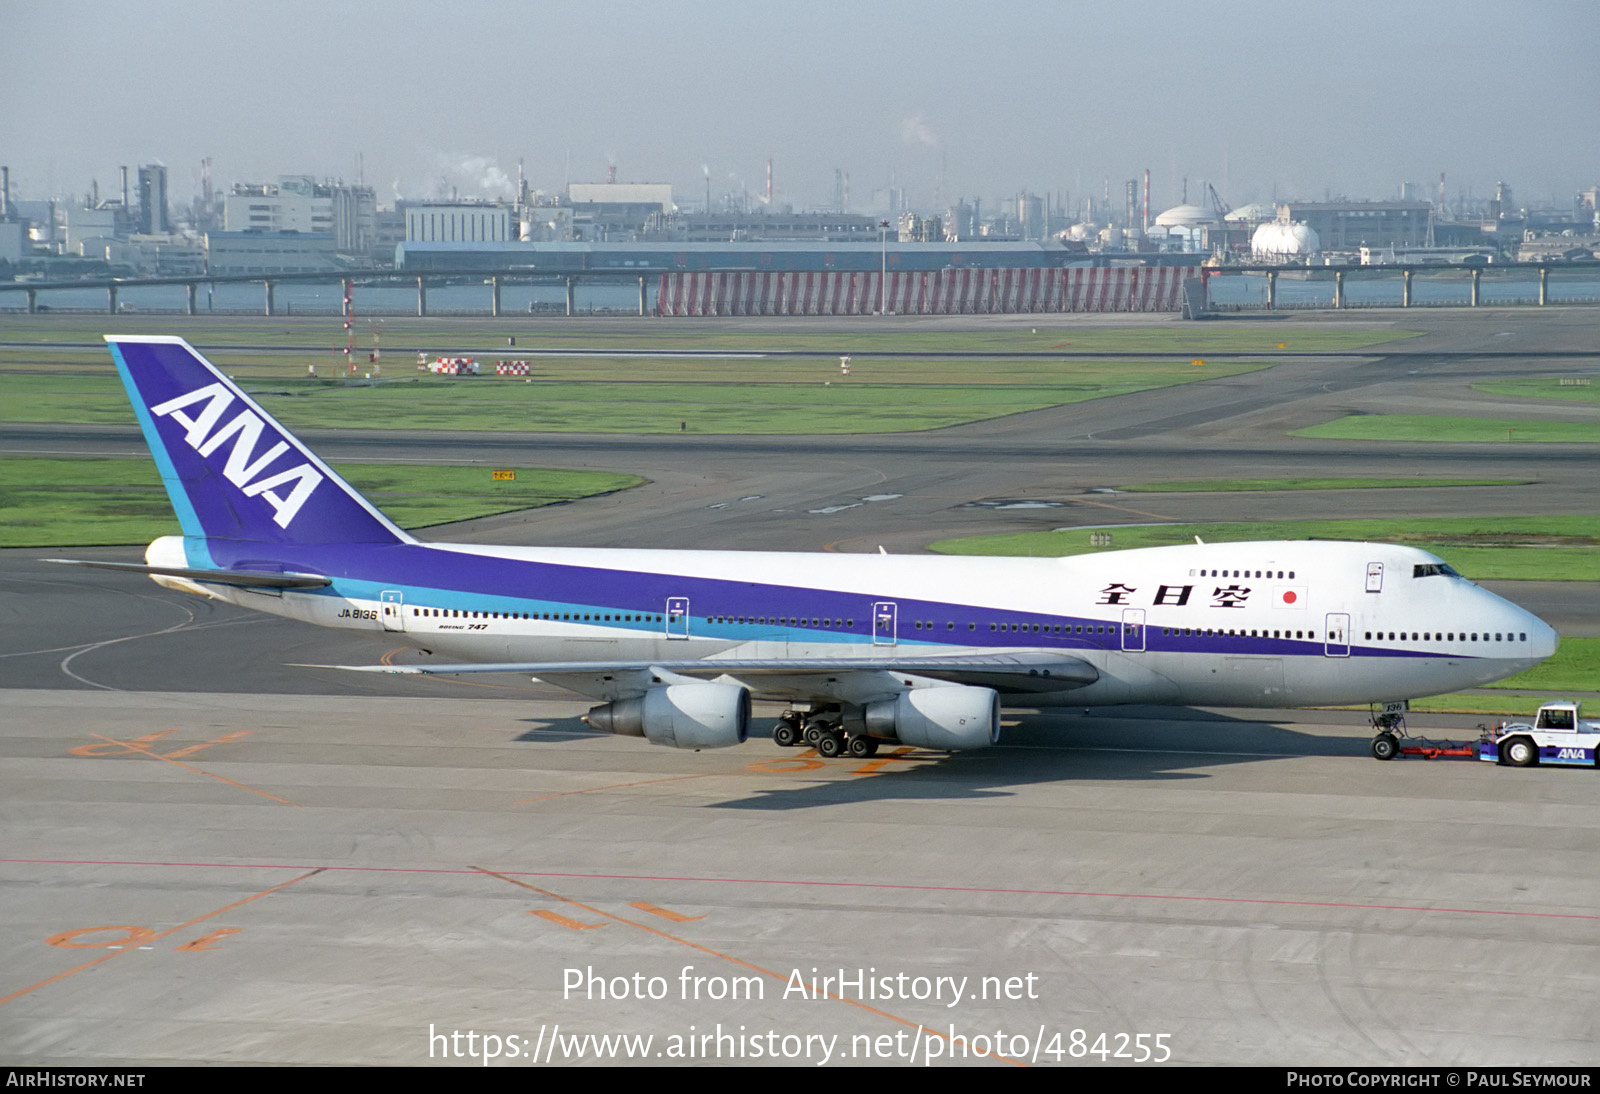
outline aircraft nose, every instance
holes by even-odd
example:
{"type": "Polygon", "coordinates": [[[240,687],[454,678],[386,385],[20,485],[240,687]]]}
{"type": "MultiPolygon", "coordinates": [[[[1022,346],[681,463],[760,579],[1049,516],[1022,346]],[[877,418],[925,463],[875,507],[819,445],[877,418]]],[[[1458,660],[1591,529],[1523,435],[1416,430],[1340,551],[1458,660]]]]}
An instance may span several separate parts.
{"type": "Polygon", "coordinates": [[[1531,655],[1542,660],[1554,655],[1558,648],[1560,637],[1553,627],[1537,617],[1528,615],[1528,630],[1531,655]]]}

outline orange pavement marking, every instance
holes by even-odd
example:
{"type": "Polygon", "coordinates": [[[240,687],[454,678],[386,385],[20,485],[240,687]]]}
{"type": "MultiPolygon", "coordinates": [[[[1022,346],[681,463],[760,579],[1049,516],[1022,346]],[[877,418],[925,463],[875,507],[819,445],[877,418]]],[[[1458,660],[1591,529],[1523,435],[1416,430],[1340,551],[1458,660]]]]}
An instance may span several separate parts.
{"type": "Polygon", "coordinates": [[[214,779],[219,781],[252,792],[283,804],[299,807],[296,803],[291,802],[264,791],[182,762],[165,755],[157,753],[147,746],[134,742],[119,741],[94,732],[92,735],[112,744],[121,745],[128,749],[214,779]]]}
{"type": "Polygon", "coordinates": [[[828,766],[818,758],[818,752],[813,748],[808,748],[796,756],[753,762],[747,765],[747,770],[760,773],[782,773],[821,769],[828,766]],[[777,765],[797,765],[780,767],[777,765]]]}
{"type": "Polygon", "coordinates": [[[598,929],[605,924],[589,924],[569,918],[553,911],[542,910],[532,910],[528,913],[573,930],[583,930],[598,929]]]}
{"type": "Polygon", "coordinates": [[[880,759],[873,760],[854,770],[854,774],[870,774],[878,772],[894,762],[907,760],[909,753],[913,752],[913,747],[906,746],[894,750],[888,755],[880,759]]]}
{"type": "Polygon", "coordinates": [[[187,952],[208,951],[220,948],[216,943],[220,942],[223,938],[242,932],[243,928],[221,928],[174,948],[174,952],[187,952]]]}
{"type": "Polygon", "coordinates": [[[143,735],[125,744],[121,742],[77,746],[68,750],[71,755],[92,757],[133,754],[142,750],[139,746],[148,746],[176,732],[176,728],[143,735]]]}
{"type": "MultiPolygon", "coordinates": [[[[482,867],[472,866],[476,871],[604,918],[636,928],[658,937],[684,946],[786,983],[789,978],[777,972],[634,920],[608,912],[517,879],[482,867]]],[[[913,1021],[847,997],[829,992],[823,992],[827,997],[946,1041],[951,1041],[950,1036],[913,1021]]],[[[1019,1066],[1029,1066],[1024,1062],[996,1054],[990,1054],[996,1059],[1019,1066]]]]}
{"type": "MultiPolygon", "coordinates": [[[[139,939],[140,943],[156,941],[298,883],[324,871],[320,867],[289,880],[163,931],[139,939]]],[[[49,978],[0,998],[1,1005],[53,983],[132,951],[128,948],[113,950],[102,956],[49,978]]]]}
{"type": "Polygon", "coordinates": [[[202,743],[185,747],[162,755],[166,758],[174,759],[191,755],[197,753],[215,745],[226,743],[251,735],[254,731],[236,731],[202,743]]]}
{"type": "Polygon", "coordinates": [[[653,915],[676,922],[692,922],[705,918],[705,916],[688,916],[645,902],[630,902],[629,906],[653,915]]]}
{"type": "Polygon", "coordinates": [[[56,947],[72,949],[117,948],[139,945],[149,940],[154,933],[150,928],[130,925],[107,925],[102,926],[79,928],[58,933],[46,939],[46,944],[56,947]],[[82,935],[99,933],[107,931],[119,931],[126,932],[124,936],[119,938],[114,937],[103,942],[81,942],[76,940],[82,935]]]}
{"type": "MultiPolygon", "coordinates": [[[[176,732],[174,728],[137,737],[128,742],[112,741],[107,738],[107,743],[78,746],[68,750],[71,755],[95,757],[144,753],[150,754],[148,746],[176,732]]],[[[254,731],[236,731],[208,741],[180,748],[168,753],[156,755],[166,758],[177,758],[191,755],[218,744],[227,743],[251,735],[254,731]]]]}

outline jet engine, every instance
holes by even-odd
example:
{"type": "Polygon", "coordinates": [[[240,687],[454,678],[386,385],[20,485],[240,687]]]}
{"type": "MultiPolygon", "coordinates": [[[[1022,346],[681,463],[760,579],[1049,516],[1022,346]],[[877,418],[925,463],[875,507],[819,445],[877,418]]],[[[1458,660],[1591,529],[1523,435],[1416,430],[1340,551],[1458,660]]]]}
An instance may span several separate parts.
{"type": "Polygon", "coordinates": [[[732,746],[746,741],[750,719],[751,702],[748,690],[740,685],[717,683],[693,683],[652,688],[639,697],[624,699],[593,708],[584,717],[585,722],[596,729],[620,735],[645,737],[653,744],[696,750],[732,746]]]}
{"type": "Polygon", "coordinates": [[[997,742],[1000,730],[1000,704],[997,692],[993,689],[968,686],[951,686],[916,689],[904,692],[895,698],[868,704],[862,712],[866,731],[873,736],[896,738],[904,744],[931,749],[956,750],[986,747],[997,742]]]}

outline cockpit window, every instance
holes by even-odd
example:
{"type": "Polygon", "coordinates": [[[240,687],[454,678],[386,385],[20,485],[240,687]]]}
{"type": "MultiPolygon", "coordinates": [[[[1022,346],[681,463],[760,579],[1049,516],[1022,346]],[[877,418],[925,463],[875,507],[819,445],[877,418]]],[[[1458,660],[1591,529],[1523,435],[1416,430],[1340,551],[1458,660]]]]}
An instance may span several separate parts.
{"type": "Polygon", "coordinates": [[[1415,564],[1413,571],[1413,578],[1420,578],[1431,576],[1445,576],[1460,577],[1461,575],[1446,563],[1433,563],[1431,564],[1415,564]]]}

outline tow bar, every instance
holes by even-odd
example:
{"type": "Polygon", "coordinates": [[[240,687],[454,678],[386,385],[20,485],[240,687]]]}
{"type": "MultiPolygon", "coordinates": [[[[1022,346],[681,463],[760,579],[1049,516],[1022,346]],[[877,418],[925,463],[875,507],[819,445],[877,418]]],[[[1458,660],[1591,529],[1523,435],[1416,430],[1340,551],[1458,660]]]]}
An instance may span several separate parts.
{"type": "Polygon", "coordinates": [[[1406,733],[1404,711],[1386,710],[1381,713],[1375,712],[1370,717],[1375,734],[1370,743],[1371,754],[1378,760],[1387,761],[1402,756],[1414,756],[1426,759],[1445,758],[1477,758],[1479,751],[1478,742],[1462,742],[1447,740],[1436,741],[1422,737],[1414,737],[1406,733]]]}

